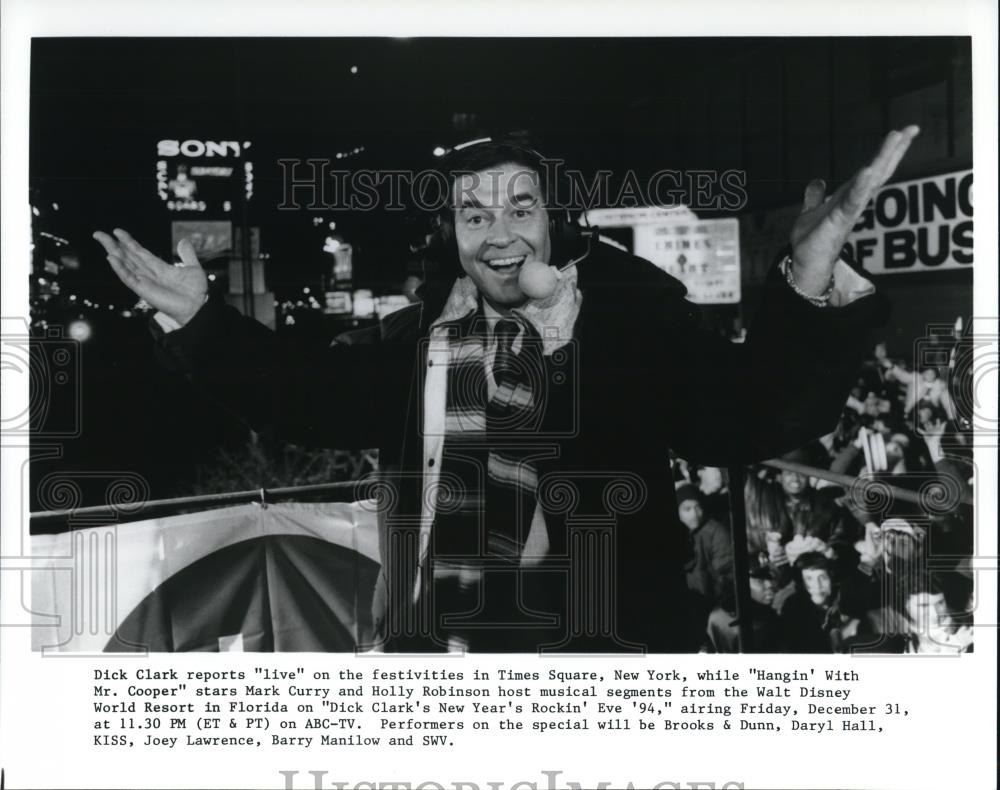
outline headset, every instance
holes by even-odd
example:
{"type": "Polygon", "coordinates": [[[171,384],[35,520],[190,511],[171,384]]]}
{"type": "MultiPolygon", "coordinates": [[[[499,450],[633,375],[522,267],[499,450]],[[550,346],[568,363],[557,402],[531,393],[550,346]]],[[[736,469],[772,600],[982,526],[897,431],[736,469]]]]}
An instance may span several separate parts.
{"type": "MultiPolygon", "coordinates": [[[[529,166],[544,178],[549,172],[543,165],[547,159],[540,151],[513,135],[482,137],[456,145],[445,155],[440,170],[448,175],[449,185],[455,173],[479,168],[462,167],[462,162],[479,149],[488,147],[499,152],[510,151],[520,154],[518,163],[529,166]]],[[[584,254],[594,233],[592,229],[580,225],[576,219],[583,213],[567,207],[548,206],[551,253],[549,263],[560,267],[584,254]]],[[[430,260],[446,269],[454,268],[459,273],[459,258],[453,219],[453,210],[450,204],[430,217],[431,228],[423,243],[414,250],[422,253],[430,260]]],[[[547,198],[559,192],[556,183],[546,183],[547,198]]],[[[502,155],[495,164],[502,163],[502,155]]]]}

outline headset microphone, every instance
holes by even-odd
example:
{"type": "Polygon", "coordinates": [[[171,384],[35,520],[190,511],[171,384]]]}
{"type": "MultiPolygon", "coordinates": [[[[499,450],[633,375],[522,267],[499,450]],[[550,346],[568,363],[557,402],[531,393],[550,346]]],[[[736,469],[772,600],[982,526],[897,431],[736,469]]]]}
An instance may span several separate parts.
{"type": "Polygon", "coordinates": [[[557,275],[555,267],[535,261],[531,261],[523,264],[518,276],[518,282],[520,290],[531,299],[544,300],[548,298],[554,293],[557,282],[557,275]]]}

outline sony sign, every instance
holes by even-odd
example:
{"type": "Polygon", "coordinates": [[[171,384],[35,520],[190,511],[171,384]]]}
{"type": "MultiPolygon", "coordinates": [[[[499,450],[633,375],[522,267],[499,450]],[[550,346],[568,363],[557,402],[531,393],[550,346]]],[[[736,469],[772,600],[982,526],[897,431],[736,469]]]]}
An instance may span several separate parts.
{"type": "Polygon", "coordinates": [[[246,142],[242,144],[236,141],[204,141],[192,139],[181,141],[168,139],[157,141],[157,155],[163,157],[183,156],[192,158],[201,157],[219,157],[234,156],[239,157],[244,149],[249,147],[250,143],[246,142]]]}

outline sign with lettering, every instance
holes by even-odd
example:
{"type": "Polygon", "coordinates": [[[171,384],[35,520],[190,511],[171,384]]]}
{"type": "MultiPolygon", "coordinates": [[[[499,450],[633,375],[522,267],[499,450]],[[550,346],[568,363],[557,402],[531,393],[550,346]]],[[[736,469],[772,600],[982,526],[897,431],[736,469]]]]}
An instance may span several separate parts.
{"type": "Polygon", "coordinates": [[[601,229],[610,228],[612,238],[621,242],[636,255],[648,260],[684,283],[688,290],[688,300],[700,304],[738,304],[741,297],[739,226],[737,218],[701,220],[688,210],[644,208],[631,210],[604,210],[588,212],[588,221],[601,229]],[[630,228],[630,239],[614,232],[616,228],[630,228]]]}
{"type": "Polygon", "coordinates": [[[253,163],[245,157],[252,142],[185,140],[161,140],[157,142],[156,187],[158,197],[170,212],[200,213],[214,219],[230,213],[241,200],[250,201],[254,192],[254,176],[253,163]],[[242,196],[239,185],[240,178],[243,182],[242,196]],[[229,162],[217,160],[229,157],[229,162]]]}
{"type": "Polygon", "coordinates": [[[187,239],[192,245],[199,260],[204,264],[218,259],[231,257],[233,250],[233,242],[232,223],[228,221],[193,221],[172,221],[171,226],[171,249],[175,251],[180,240],[187,239]]]}
{"type": "Polygon", "coordinates": [[[205,141],[194,139],[181,141],[173,139],[165,139],[157,142],[157,155],[161,157],[172,157],[176,156],[191,157],[240,157],[243,153],[244,149],[250,146],[249,142],[241,143],[237,141],[205,141]]]}
{"type": "Polygon", "coordinates": [[[872,274],[917,273],[948,269],[971,268],[973,261],[973,242],[972,171],[968,170],[922,179],[892,184],[882,188],[868,206],[853,231],[848,243],[856,263],[872,274]]]}

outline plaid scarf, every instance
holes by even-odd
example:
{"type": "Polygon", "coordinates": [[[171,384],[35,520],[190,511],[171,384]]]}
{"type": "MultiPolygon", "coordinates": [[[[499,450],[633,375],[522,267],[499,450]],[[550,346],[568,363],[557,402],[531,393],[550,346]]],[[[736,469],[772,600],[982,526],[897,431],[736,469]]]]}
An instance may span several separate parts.
{"type": "Polygon", "coordinates": [[[537,472],[530,460],[530,444],[524,441],[540,428],[545,372],[539,336],[529,322],[500,319],[495,327],[496,353],[491,365],[496,387],[490,396],[487,363],[487,322],[481,309],[468,318],[449,324],[449,358],[444,439],[431,553],[434,608],[439,632],[447,635],[451,644],[466,647],[488,643],[491,627],[518,619],[515,612],[517,571],[536,505],[537,472]],[[521,337],[520,351],[515,354],[510,347],[519,326],[521,337]]]}

